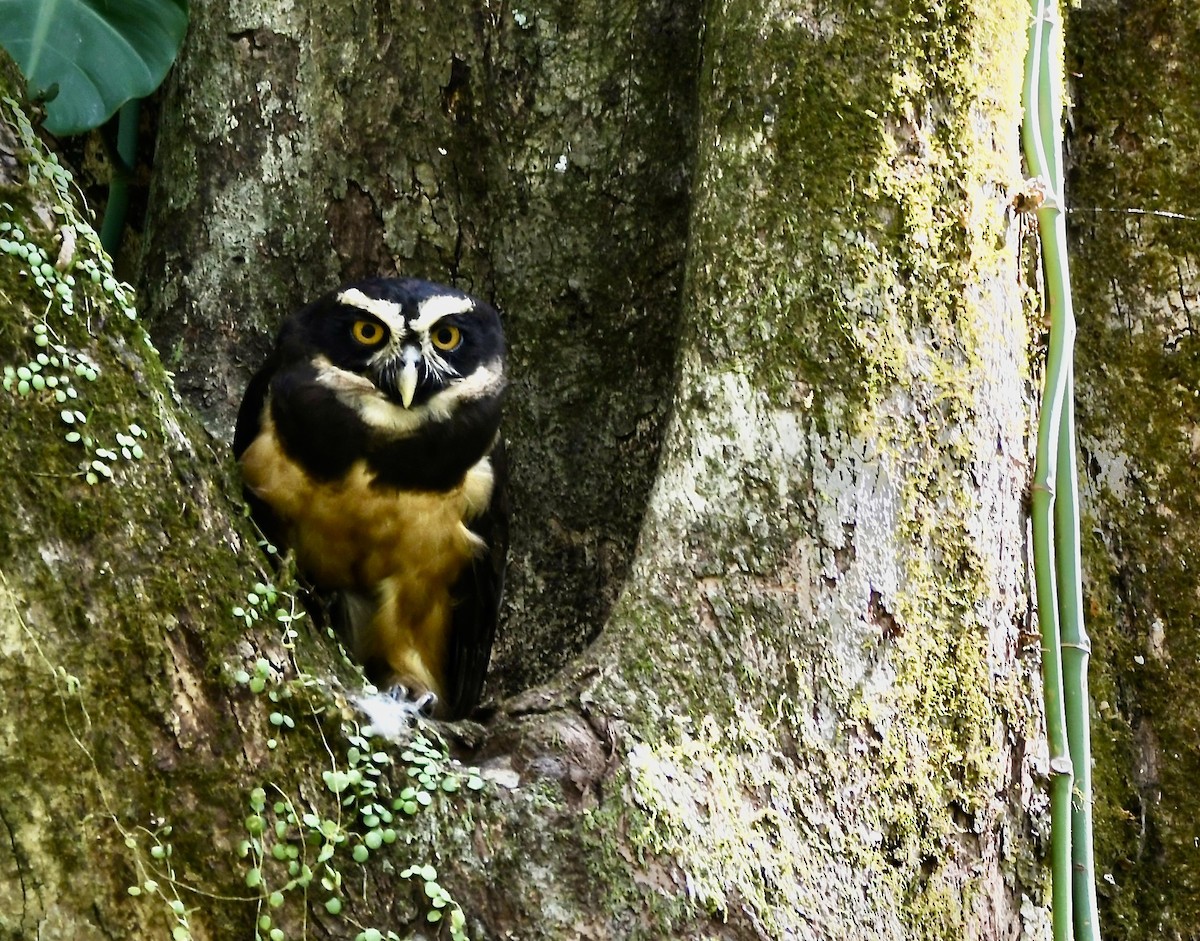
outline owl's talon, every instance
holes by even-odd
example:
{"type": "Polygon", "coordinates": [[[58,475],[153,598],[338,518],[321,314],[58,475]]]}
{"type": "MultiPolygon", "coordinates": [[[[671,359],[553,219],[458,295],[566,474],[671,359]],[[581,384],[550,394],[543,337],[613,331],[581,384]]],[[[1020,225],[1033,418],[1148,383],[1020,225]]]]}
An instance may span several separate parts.
{"type": "Polygon", "coordinates": [[[439,698],[431,690],[418,694],[402,684],[396,684],[387,692],[388,696],[405,707],[425,718],[433,718],[439,698]]]}
{"type": "Polygon", "coordinates": [[[413,702],[413,704],[417,712],[424,718],[432,718],[435,714],[438,701],[437,696],[431,692],[427,692],[413,702]]]}

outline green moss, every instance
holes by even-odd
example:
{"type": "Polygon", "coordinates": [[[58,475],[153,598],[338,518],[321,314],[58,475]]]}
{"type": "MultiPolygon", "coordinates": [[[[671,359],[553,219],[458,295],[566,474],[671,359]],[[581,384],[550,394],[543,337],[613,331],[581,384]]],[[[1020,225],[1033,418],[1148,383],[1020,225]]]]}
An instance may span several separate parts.
{"type": "Polygon", "coordinates": [[[716,355],[745,361],[758,387],[764,383],[781,404],[815,397],[816,412],[828,413],[827,395],[869,408],[895,386],[920,377],[913,356],[930,328],[945,355],[965,357],[975,339],[969,312],[961,309],[967,286],[995,267],[1003,237],[996,223],[977,218],[1014,177],[1016,165],[979,141],[980,122],[1015,122],[1023,35],[1018,4],[983,10],[962,5],[901,4],[883,12],[861,8],[830,9],[813,22],[769,18],[765,38],[758,30],[759,15],[753,3],[719,21],[711,41],[715,90],[710,96],[709,139],[701,143],[701,164],[720,148],[721,194],[700,193],[702,210],[693,221],[693,239],[721,246],[696,273],[701,293],[698,333],[716,355]],[[725,312],[748,301],[761,311],[760,317],[724,317],[725,312]],[[776,73],[765,83],[756,73],[754,62],[770,63],[776,73]],[[750,226],[758,237],[733,241],[728,234],[750,226]]]}
{"type": "MultiPolygon", "coordinates": [[[[901,4],[883,30],[876,11],[838,5],[819,20],[774,17],[760,4],[744,2],[709,25],[696,187],[679,427],[661,485],[679,499],[648,527],[661,586],[628,594],[613,618],[645,638],[688,636],[686,657],[658,642],[625,670],[619,708],[653,731],[634,752],[630,787],[645,818],[633,832],[648,855],[678,860],[692,893],[688,918],[748,911],[775,935],[794,930],[797,916],[849,937],[891,931],[894,917],[915,937],[960,937],[981,902],[983,884],[963,875],[963,849],[986,855],[994,828],[1008,826],[994,793],[1012,748],[1000,730],[1036,735],[1035,678],[1004,639],[1021,616],[1021,558],[990,538],[998,527],[1020,540],[1019,502],[1002,493],[1019,487],[1027,427],[1018,378],[1028,372],[1020,297],[981,286],[1005,282],[1016,263],[1004,226],[1007,187],[1017,179],[1016,132],[1026,9],[1022,5],[901,4]],[[856,613],[857,596],[824,603],[804,594],[819,570],[833,587],[859,547],[875,546],[879,529],[902,548],[894,564],[877,562],[856,613]],[[866,900],[845,898],[832,916],[813,894],[838,880],[866,880],[866,900]],[[989,390],[999,374],[1014,377],[1009,404],[998,407],[989,390]],[[998,437],[1013,466],[1000,480],[993,472],[998,437]],[[794,753],[796,767],[760,765],[759,755],[794,753]],[[679,695],[660,689],[666,672],[679,695]]],[[[1010,885],[1038,894],[1038,871],[1013,857],[996,862],[1010,885]]]]}
{"type": "MultiPolygon", "coordinates": [[[[163,909],[135,902],[125,891],[142,865],[161,871],[143,838],[166,816],[177,820],[203,807],[230,807],[238,788],[225,751],[238,738],[232,717],[207,705],[225,701],[221,666],[246,634],[230,616],[230,606],[259,575],[253,543],[229,525],[235,486],[225,470],[215,472],[226,494],[210,484],[216,462],[203,449],[204,433],[175,407],[170,382],[135,315],[131,291],[117,283],[88,220],[75,206],[69,176],[41,144],[10,100],[0,105],[4,131],[20,141],[16,162],[3,168],[21,184],[21,198],[0,197],[0,371],[0,428],[5,436],[6,472],[0,476],[0,503],[7,513],[0,537],[7,642],[21,655],[3,659],[7,714],[21,721],[5,731],[18,761],[0,786],[20,798],[9,804],[9,838],[37,880],[25,883],[24,912],[36,921],[76,896],[91,914],[94,902],[109,927],[138,925],[129,933],[144,934],[163,909]],[[64,768],[70,768],[66,808],[61,804],[64,768]],[[27,371],[43,380],[21,385],[27,371]]],[[[183,827],[171,837],[174,850],[184,860],[209,859],[225,831],[219,810],[200,826],[183,827]]],[[[212,899],[204,917],[231,924],[230,902],[212,899]]],[[[208,889],[225,894],[218,875],[208,889]]]]}

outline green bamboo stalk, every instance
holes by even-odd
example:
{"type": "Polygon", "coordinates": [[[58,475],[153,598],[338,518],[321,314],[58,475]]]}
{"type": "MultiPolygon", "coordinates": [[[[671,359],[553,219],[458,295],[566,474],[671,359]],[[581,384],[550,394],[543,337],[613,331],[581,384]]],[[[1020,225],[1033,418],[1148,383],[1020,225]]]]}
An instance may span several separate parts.
{"type": "Polygon", "coordinates": [[[1071,831],[1073,774],[1065,712],[1053,521],[1058,471],[1058,451],[1074,333],[1073,318],[1063,316],[1064,309],[1069,312],[1070,297],[1065,262],[1065,217],[1062,211],[1063,182],[1059,158],[1061,151],[1060,109],[1055,86],[1054,28],[1056,20],[1053,0],[1031,0],[1032,16],[1026,60],[1022,137],[1029,169],[1047,191],[1037,213],[1042,240],[1042,257],[1051,323],[1045,384],[1041,405],[1031,502],[1036,590],[1041,636],[1043,681],[1050,767],[1052,920],[1054,941],[1071,941],[1073,912],[1071,831]]]}
{"type": "Polygon", "coordinates": [[[1074,924],[1076,941],[1099,941],[1092,819],[1092,789],[1088,677],[1087,673],[1091,647],[1084,622],[1073,393],[1073,365],[1068,363],[1067,387],[1058,450],[1058,473],[1061,483],[1055,510],[1055,553],[1059,591],[1063,684],[1069,748],[1075,772],[1075,782],[1072,821],[1072,842],[1074,924]]]}

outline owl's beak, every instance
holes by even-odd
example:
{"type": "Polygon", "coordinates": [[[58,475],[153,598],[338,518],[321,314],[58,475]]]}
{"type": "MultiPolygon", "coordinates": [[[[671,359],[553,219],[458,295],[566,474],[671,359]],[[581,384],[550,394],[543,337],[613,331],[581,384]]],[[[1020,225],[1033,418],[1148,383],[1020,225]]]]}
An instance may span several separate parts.
{"type": "Polygon", "coordinates": [[[403,364],[399,378],[399,390],[402,403],[405,409],[410,407],[414,397],[418,379],[418,364],[421,358],[420,350],[413,347],[406,347],[403,352],[403,364]]]}

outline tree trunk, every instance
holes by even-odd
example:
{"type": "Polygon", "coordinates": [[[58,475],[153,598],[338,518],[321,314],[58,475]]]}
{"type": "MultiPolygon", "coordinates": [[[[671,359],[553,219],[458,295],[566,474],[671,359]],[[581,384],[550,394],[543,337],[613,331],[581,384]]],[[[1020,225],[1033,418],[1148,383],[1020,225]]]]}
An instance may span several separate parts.
{"type": "Polygon", "coordinates": [[[379,273],[421,276],[479,294],[506,311],[513,383],[506,426],[515,478],[508,611],[523,633],[499,638],[497,689],[510,692],[547,676],[594,637],[626,575],[656,461],[669,395],[678,328],[698,50],[697,2],[564,3],[560,12],[524,13],[500,3],[345,3],[314,7],[282,2],[198,5],[162,129],[142,293],[167,363],[214,433],[227,439],[245,382],[264,356],[281,317],[339,282],[379,273]]]}
{"type": "MultiPolygon", "coordinates": [[[[195,422],[172,396],[167,376],[133,310],[133,290],[116,282],[94,232],[76,206],[69,176],[45,151],[22,114],[8,100],[0,105],[0,177],[4,190],[0,272],[0,424],[5,460],[0,486],[0,758],[0,938],[94,939],[161,934],[165,900],[181,896],[191,908],[197,899],[170,882],[171,858],[155,859],[152,846],[174,844],[176,874],[200,883],[214,851],[229,883],[227,856],[248,766],[256,765],[263,720],[231,697],[221,666],[239,635],[229,611],[262,576],[260,555],[233,524],[229,497],[237,486],[195,422]],[[126,890],[156,877],[162,892],[145,890],[159,905],[136,904],[126,890]]],[[[210,923],[241,918],[245,906],[206,898],[210,923]]],[[[9,59],[1,56],[3,96],[20,97],[9,59]]]]}
{"type": "Polygon", "coordinates": [[[1193,795],[1200,771],[1195,732],[1200,722],[1200,652],[1196,536],[1200,523],[1196,498],[1198,359],[1200,218],[1194,183],[1200,170],[1197,62],[1200,51],[1200,15],[1193,5],[1168,0],[1128,7],[1089,2],[1071,16],[1069,40],[1074,96],[1070,201],[1079,333],[1079,418],[1089,520],[1085,522],[1086,586],[1095,653],[1097,854],[1106,935],[1110,939],[1197,938],[1200,921],[1200,875],[1193,795]]]}
{"type": "MultiPolygon", "coordinates": [[[[360,734],[356,679],[319,629],[288,636],[289,594],[267,601],[265,562],[224,526],[235,484],[172,399],[157,360],[123,318],[64,320],[113,380],[108,403],[164,445],[160,456],[109,486],[43,476],[76,458],[57,438],[53,406],[5,396],[3,426],[27,472],[6,482],[21,525],[6,535],[6,637],[29,660],[1,687],[32,724],[6,730],[9,783],[34,764],[41,793],[4,802],[13,871],[25,886],[23,922],[0,922],[13,936],[59,925],[130,937],[161,919],[196,938],[372,935],[548,938],[1017,938],[1044,932],[1040,707],[1027,578],[1025,497],[1033,387],[1013,191],[1020,183],[1017,128],[1026,13],[1023,3],[860,6],[660,3],[652,4],[475,5],[199,6],[165,112],[143,285],[159,348],[211,431],[226,435],[241,386],[282,314],[341,279],[393,270],[451,281],[496,301],[506,311],[514,381],[506,428],[516,469],[513,586],[486,722],[428,726],[399,747],[360,734]],[[88,574],[82,600],[46,584],[72,562],[88,574]],[[444,756],[439,735],[478,773],[444,756]]],[[[6,315],[3,356],[25,355],[39,310],[29,292],[6,315]]]]}

